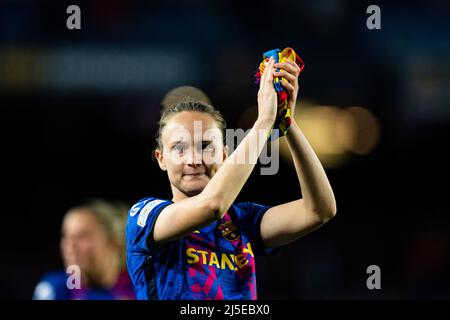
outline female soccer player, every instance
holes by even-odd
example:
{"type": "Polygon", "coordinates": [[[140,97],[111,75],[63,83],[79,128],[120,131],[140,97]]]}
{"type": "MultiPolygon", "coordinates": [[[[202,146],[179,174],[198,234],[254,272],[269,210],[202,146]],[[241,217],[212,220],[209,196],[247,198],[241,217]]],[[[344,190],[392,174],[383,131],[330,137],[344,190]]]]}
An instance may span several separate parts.
{"type": "Polygon", "coordinates": [[[250,175],[267,139],[267,133],[272,127],[277,115],[277,97],[273,84],[273,76],[286,78],[281,82],[289,95],[289,108],[293,116],[299,87],[298,83],[299,67],[294,63],[288,62],[276,64],[271,57],[262,77],[258,94],[258,117],[252,128],[230,157],[223,142],[224,120],[218,111],[205,103],[182,102],[164,110],[161,117],[155,153],[160,168],[167,172],[173,195],[171,200],[148,198],[142,199],[129,210],[126,235],[128,271],[135,287],[137,299],[257,299],[254,255],[271,254],[273,249],[292,242],[323,224],[336,214],[336,204],[332,189],[322,166],[309,143],[295,122],[287,132],[286,137],[293,159],[303,198],[272,207],[249,203],[233,203],[250,175]],[[265,133],[263,140],[259,133],[262,129],[265,133]]]}
{"type": "Polygon", "coordinates": [[[70,209],[64,216],[62,227],[62,235],[60,243],[61,254],[67,273],[63,270],[50,272],[44,275],[36,287],[33,296],[33,300],[122,300],[135,299],[133,286],[125,268],[125,240],[124,233],[127,208],[125,204],[112,203],[99,199],[95,199],[70,209]],[[75,266],[79,268],[79,288],[76,284],[75,274],[70,267],[75,266]]]}

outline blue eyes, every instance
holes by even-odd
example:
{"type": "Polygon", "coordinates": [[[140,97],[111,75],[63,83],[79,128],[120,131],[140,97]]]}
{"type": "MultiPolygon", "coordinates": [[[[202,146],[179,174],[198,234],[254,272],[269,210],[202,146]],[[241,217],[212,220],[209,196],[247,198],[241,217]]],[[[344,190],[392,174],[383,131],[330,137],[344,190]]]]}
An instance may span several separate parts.
{"type": "MultiPolygon", "coordinates": [[[[190,148],[189,147],[187,144],[177,143],[179,144],[176,144],[171,148],[175,151],[179,153],[183,153],[190,148]]],[[[214,150],[214,146],[213,143],[204,143],[203,145],[202,143],[201,149],[204,151],[212,151],[214,150]]]]}
{"type": "MultiPolygon", "coordinates": [[[[174,150],[180,152],[185,152],[190,147],[187,145],[182,143],[178,143],[171,148],[174,150]]],[[[214,150],[214,145],[211,143],[205,143],[203,144],[202,145],[202,150],[205,151],[205,150],[208,151],[214,150]]]]}
{"type": "Polygon", "coordinates": [[[182,152],[187,149],[187,146],[182,144],[176,144],[173,148],[175,151],[182,152]]]}

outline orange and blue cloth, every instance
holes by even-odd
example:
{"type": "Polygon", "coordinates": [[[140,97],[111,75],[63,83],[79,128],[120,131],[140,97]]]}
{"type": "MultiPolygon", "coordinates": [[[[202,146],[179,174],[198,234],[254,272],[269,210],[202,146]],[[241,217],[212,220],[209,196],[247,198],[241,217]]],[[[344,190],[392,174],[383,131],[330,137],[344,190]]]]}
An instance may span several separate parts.
{"type": "MultiPolygon", "coordinates": [[[[287,80],[279,77],[274,77],[273,83],[278,97],[278,112],[276,120],[270,134],[269,140],[275,140],[286,134],[292,122],[290,111],[288,107],[288,94],[281,83],[282,79],[287,80]],[[279,130],[272,130],[277,129],[279,130]]],[[[282,51],[278,49],[269,50],[263,54],[263,61],[260,63],[258,72],[255,75],[258,84],[259,83],[263,74],[270,57],[274,57],[275,63],[281,63],[287,61],[294,61],[300,69],[300,73],[303,71],[304,63],[302,59],[298,56],[292,48],[288,47],[282,51]]],[[[279,67],[276,71],[280,71],[279,67]]]]}

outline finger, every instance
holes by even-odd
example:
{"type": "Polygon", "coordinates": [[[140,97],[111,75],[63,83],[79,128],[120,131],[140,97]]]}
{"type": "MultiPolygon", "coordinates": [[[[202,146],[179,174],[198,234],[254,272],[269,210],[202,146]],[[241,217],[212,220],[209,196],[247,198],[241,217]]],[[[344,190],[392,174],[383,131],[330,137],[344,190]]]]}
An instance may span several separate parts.
{"type": "Polygon", "coordinates": [[[295,83],[295,81],[299,78],[295,76],[295,75],[284,70],[282,70],[274,72],[274,76],[278,77],[282,77],[289,81],[291,83],[295,83]]]}
{"type": "Polygon", "coordinates": [[[275,63],[273,58],[271,56],[271,60],[269,62],[265,71],[265,73],[267,73],[266,79],[265,79],[267,83],[272,83],[273,79],[274,65],[275,63]]]}
{"type": "Polygon", "coordinates": [[[287,71],[290,73],[295,74],[293,75],[298,76],[300,71],[300,70],[296,63],[295,62],[287,61],[288,62],[284,62],[275,64],[275,67],[286,70],[287,71]]]}
{"type": "Polygon", "coordinates": [[[270,57],[270,58],[266,65],[265,66],[261,79],[260,84],[260,88],[263,85],[267,77],[269,64],[270,64],[272,57],[270,57]]]}
{"type": "Polygon", "coordinates": [[[292,95],[295,91],[295,87],[287,81],[285,80],[281,80],[281,83],[283,87],[287,90],[290,95],[292,95]]]}
{"type": "Polygon", "coordinates": [[[300,72],[300,68],[298,64],[294,61],[288,60],[287,63],[289,63],[292,67],[293,65],[294,69],[298,71],[299,72],[300,72]]]}

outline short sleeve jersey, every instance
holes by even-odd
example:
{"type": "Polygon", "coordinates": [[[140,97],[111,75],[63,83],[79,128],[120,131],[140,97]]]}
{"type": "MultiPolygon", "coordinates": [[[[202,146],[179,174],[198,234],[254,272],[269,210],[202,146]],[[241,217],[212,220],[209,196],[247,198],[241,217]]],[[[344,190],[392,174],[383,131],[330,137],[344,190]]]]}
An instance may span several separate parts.
{"type": "Polygon", "coordinates": [[[255,268],[255,255],[272,255],[274,250],[265,248],[261,240],[260,229],[261,220],[264,214],[270,207],[247,202],[232,205],[228,211],[221,220],[195,231],[182,238],[156,246],[152,242],[152,231],[157,217],[166,206],[171,205],[171,201],[153,198],[145,198],[136,203],[129,211],[126,232],[127,254],[127,268],[135,288],[137,299],[165,299],[185,300],[234,299],[253,300],[257,299],[257,294],[255,268]]]}

